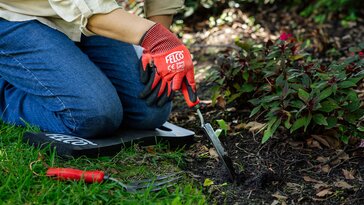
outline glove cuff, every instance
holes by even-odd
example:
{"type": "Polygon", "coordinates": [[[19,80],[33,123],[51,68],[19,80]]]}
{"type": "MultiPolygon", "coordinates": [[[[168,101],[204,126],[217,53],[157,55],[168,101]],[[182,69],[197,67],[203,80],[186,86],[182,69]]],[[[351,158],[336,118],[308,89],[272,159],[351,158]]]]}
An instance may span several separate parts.
{"type": "Polygon", "coordinates": [[[180,45],[182,45],[182,42],[172,33],[162,25],[158,23],[156,23],[145,33],[141,39],[139,44],[151,54],[153,55],[163,53],[168,51],[180,45]]]}

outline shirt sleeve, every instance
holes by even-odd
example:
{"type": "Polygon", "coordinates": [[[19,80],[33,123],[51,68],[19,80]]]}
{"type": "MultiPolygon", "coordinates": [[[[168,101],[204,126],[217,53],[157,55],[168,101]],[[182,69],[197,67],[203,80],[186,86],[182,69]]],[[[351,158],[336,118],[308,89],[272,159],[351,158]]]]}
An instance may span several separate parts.
{"type": "Polygon", "coordinates": [[[183,8],[184,4],[184,0],[168,0],[170,1],[164,0],[145,0],[144,5],[145,16],[148,18],[149,17],[159,15],[173,15],[183,8]]]}
{"type": "Polygon", "coordinates": [[[116,9],[121,8],[116,1],[112,0],[48,0],[53,10],[63,19],[68,22],[79,22],[81,31],[84,35],[89,36],[96,34],[87,29],[88,20],[92,15],[97,14],[108,13],[116,9]]]}

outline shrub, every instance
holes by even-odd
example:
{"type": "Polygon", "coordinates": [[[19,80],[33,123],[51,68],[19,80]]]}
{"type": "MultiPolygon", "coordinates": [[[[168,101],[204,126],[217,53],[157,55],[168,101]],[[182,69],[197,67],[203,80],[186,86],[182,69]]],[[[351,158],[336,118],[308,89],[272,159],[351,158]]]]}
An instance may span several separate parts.
{"type": "Polygon", "coordinates": [[[258,46],[251,43],[236,42],[243,49],[233,54],[229,54],[219,58],[220,79],[215,81],[220,85],[215,87],[215,98],[220,94],[229,103],[235,103],[237,107],[242,106],[251,108],[250,118],[254,117],[265,122],[264,133],[262,142],[267,141],[276,131],[279,126],[283,127],[293,133],[299,132],[312,133],[321,132],[325,129],[334,129],[345,143],[352,136],[359,137],[363,136],[364,127],[360,126],[360,119],[364,114],[361,102],[355,89],[364,76],[363,66],[364,62],[364,44],[360,44],[358,48],[350,48],[352,55],[344,59],[326,64],[312,58],[310,54],[304,52],[305,45],[300,45],[290,34],[283,33],[280,38],[274,43],[270,41],[263,46],[258,46]]]}

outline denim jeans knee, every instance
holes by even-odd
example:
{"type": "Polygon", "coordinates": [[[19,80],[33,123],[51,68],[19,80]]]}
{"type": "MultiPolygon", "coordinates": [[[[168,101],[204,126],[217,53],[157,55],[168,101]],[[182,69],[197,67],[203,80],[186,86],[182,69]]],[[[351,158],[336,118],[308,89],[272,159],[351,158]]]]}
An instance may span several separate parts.
{"type": "MultiPolygon", "coordinates": [[[[123,117],[123,111],[121,102],[115,90],[113,94],[110,94],[112,90],[107,90],[103,91],[99,90],[98,92],[94,92],[92,96],[86,95],[79,96],[79,98],[84,100],[85,104],[82,110],[78,112],[76,116],[74,116],[77,126],[73,133],[73,134],[87,138],[88,137],[107,137],[107,135],[113,132],[120,127],[123,117]]],[[[65,123],[68,121],[62,121],[65,123]]]]}
{"type": "Polygon", "coordinates": [[[172,107],[172,103],[168,103],[161,107],[153,106],[144,105],[146,106],[140,106],[140,112],[136,114],[124,116],[124,120],[123,125],[131,128],[140,129],[154,129],[162,126],[168,119],[172,107]]]}

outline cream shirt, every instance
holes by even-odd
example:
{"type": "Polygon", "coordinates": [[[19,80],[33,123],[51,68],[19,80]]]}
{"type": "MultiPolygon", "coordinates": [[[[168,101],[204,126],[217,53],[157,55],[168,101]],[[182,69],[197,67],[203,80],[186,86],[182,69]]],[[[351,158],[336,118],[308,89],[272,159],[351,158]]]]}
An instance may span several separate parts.
{"type": "MultiPolygon", "coordinates": [[[[79,41],[82,33],[87,36],[96,35],[86,28],[88,20],[93,14],[108,13],[116,9],[121,8],[117,2],[113,0],[0,0],[0,17],[10,21],[15,21],[38,20],[38,21],[62,32],[74,41],[79,41]]],[[[158,15],[163,15],[176,14],[179,9],[183,6],[185,0],[145,0],[145,13],[147,17],[158,15]]]]}

